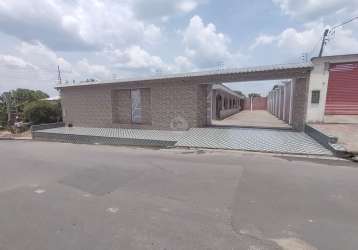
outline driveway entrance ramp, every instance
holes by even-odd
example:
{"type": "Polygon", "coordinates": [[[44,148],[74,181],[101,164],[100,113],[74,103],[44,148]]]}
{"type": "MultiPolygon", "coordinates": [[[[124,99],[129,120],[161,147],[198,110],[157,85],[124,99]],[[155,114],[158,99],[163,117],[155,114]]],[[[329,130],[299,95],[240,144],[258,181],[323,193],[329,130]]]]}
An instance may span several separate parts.
{"type": "Polygon", "coordinates": [[[74,127],[60,127],[56,128],[33,131],[32,135],[34,140],[55,141],[82,144],[93,144],[116,145],[146,146],[153,146],[162,147],[173,146],[183,134],[183,131],[173,131],[151,130],[136,129],[114,128],[96,128],[74,127]]]}
{"type": "Polygon", "coordinates": [[[193,147],[219,149],[230,149],[252,151],[258,151],[297,154],[322,155],[332,155],[332,153],[306,134],[302,132],[289,131],[283,130],[244,128],[192,128],[179,139],[175,146],[182,147],[193,147]]]}

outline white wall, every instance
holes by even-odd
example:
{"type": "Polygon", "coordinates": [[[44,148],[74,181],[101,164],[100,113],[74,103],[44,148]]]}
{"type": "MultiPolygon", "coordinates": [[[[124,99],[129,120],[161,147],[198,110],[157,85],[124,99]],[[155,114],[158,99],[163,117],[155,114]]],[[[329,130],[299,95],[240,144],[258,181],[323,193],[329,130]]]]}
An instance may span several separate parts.
{"type": "Polygon", "coordinates": [[[325,109],[326,96],[328,83],[329,73],[328,69],[329,65],[327,63],[320,61],[313,61],[314,68],[311,72],[309,84],[309,88],[308,97],[306,122],[323,122],[325,109]],[[312,104],[311,102],[312,90],[320,90],[320,100],[319,104],[312,104]]]}

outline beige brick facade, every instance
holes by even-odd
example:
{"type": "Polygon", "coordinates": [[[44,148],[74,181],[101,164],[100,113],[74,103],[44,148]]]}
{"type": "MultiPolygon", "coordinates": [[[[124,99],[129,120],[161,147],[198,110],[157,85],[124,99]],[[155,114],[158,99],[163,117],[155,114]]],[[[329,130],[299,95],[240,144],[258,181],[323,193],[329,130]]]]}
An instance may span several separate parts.
{"type": "MultiPolygon", "coordinates": [[[[183,74],[166,77],[148,78],[136,80],[127,80],[115,82],[89,83],[77,85],[57,86],[61,93],[64,121],[66,125],[70,123],[74,126],[91,127],[116,127],[173,130],[184,130],[194,127],[203,127],[211,125],[211,119],[217,116],[216,107],[213,102],[212,94],[215,96],[215,91],[212,86],[218,83],[227,82],[279,79],[292,79],[296,83],[293,87],[292,106],[292,124],[294,129],[303,130],[305,122],[308,84],[308,78],[312,66],[307,65],[289,66],[283,67],[274,66],[240,70],[236,72],[225,72],[195,73],[191,76],[183,74]],[[141,121],[136,123],[132,122],[131,90],[141,89],[141,121]]],[[[239,110],[238,103],[234,102],[234,113],[239,110]]]]}
{"type": "Polygon", "coordinates": [[[70,123],[74,126],[91,127],[119,127],[134,128],[157,129],[182,130],[192,127],[201,127],[206,125],[206,115],[207,109],[206,104],[207,84],[195,84],[188,82],[174,83],[138,83],[83,86],[76,86],[62,89],[61,92],[64,120],[66,124],[70,123]],[[131,122],[131,89],[141,89],[142,120],[142,124],[135,124],[131,122]]]}

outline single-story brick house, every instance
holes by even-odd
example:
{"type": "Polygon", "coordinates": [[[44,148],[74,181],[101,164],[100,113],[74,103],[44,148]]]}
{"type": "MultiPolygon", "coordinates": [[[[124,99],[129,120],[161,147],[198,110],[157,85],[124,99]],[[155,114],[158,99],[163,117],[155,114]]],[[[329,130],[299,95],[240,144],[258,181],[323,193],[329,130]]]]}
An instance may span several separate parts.
{"type": "Polygon", "coordinates": [[[312,69],[312,64],[294,64],[220,70],[156,76],[148,77],[96,82],[84,82],[77,84],[59,84],[56,88],[60,91],[64,122],[78,127],[116,127],[173,130],[184,130],[189,128],[210,126],[212,118],[215,117],[216,97],[215,92],[222,91],[230,94],[232,103],[226,104],[229,109],[228,113],[235,113],[238,106],[238,96],[222,88],[216,89],[217,84],[229,82],[287,79],[292,79],[293,96],[292,105],[292,126],[298,130],[303,130],[306,116],[306,105],[309,76],[312,69]]]}

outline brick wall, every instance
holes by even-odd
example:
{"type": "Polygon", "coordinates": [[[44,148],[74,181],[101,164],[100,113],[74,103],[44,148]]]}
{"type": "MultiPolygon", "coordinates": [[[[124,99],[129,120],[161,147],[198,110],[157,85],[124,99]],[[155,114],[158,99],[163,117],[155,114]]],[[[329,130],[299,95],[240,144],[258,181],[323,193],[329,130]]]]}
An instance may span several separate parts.
{"type": "Polygon", "coordinates": [[[66,124],[71,123],[76,126],[95,127],[111,127],[112,123],[112,110],[111,89],[107,87],[103,86],[90,87],[82,87],[66,88],[61,91],[61,102],[63,110],[64,121],[66,124]]]}
{"type": "Polygon", "coordinates": [[[141,89],[141,119],[142,119],[141,123],[151,125],[152,121],[151,113],[152,115],[151,106],[151,92],[150,88],[143,88],[145,89],[141,89]]]}
{"type": "Polygon", "coordinates": [[[299,131],[303,131],[304,130],[306,117],[308,90],[308,85],[309,79],[305,78],[297,78],[292,81],[293,94],[292,105],[292,127],[297,130],[299,131]]]}
{"type": "Polygon", "coordinates": [[[160,83],[152,82],[150,83],[116,84],[85,86],[75,86],[62,89],[61,93],[64,118],[65,123],[71,123],[75,126],[90,127],[117,127],[134,128],[157,129],[183,130],[192,127],[200,127],[206,125],[206,104],[207,84],[194,84],[190,82],[176,82],[160,83]],[[144,107],[143,119],[145,124],[132,124],[131,122],[130,96],[130,89],[139,89],[148,89],[142,93],[142,104],[144,107]]]}
{"type": "MultiPolygon", "coordinates": [[[[253,110],[267,110],[267,97],[253,97],[252,102],[253,110]]],[[[251,103],[250,98],[245,98],[244,103],[244,110],[251,110],[251,103]]]]}
{"type": "Polygon", "coordinates": [[[112,121],[113,123],[124,124],[130,124],[131,122],[131,95],[130,90],[113,90],[111,91],[112,95],[112,121]]]}

